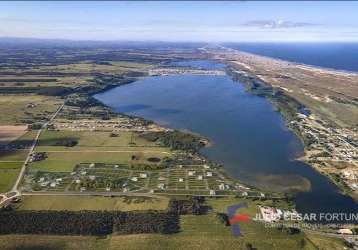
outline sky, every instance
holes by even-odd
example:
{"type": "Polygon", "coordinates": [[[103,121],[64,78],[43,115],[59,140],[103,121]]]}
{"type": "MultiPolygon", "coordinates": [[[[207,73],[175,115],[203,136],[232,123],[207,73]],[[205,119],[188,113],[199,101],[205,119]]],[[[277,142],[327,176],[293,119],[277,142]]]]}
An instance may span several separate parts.
{"type": "Polygon", "coordinates": [[[211,2],[160,1],[154,2],[145,1],[125,2],[87,2],[83,1],[75,2],[68,1],[38,2],[25,1],[27,2],[0,2],[0,37],[15,37],[82,40],[167,41],[191,41],[224,42],[310,41],[338,41],[345,42],[358,41],[358,2],[350,1],[314,1],[281,1],[275,2],[265,1],[211,2]]]}

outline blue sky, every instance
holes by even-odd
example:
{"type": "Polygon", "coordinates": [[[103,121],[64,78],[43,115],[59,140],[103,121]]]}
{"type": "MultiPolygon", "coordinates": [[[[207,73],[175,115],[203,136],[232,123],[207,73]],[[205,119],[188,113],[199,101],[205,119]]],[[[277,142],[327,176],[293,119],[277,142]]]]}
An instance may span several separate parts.
{"type": "Polygon", "coordinates": [[[228,41],[358,41],[358,2],[320,2],[291,2],[287,1],[271,2],[256,1],[224,2],[85,2],[43,2],[0,2],[0,37],[15,37],[52,38],[82,40],[150,40],[173,41],[207,41],[211,42],[228,41]]]}

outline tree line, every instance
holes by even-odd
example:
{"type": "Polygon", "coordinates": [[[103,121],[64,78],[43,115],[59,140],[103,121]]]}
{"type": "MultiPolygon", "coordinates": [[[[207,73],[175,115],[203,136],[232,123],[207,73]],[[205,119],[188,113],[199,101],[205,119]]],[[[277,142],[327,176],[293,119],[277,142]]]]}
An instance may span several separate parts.
{"type": "Polygon", "coordinates": [[[167,234],[178,232],[180,228],[179,223],[179,214],[165,211],[131,211],[127,212],[117,211],[36,211],[27,210],[29,211],[0,211],[0,234],[39,234],[72,235],[105,235],[114,233],[117,234],[156,233],[167,234]]]}

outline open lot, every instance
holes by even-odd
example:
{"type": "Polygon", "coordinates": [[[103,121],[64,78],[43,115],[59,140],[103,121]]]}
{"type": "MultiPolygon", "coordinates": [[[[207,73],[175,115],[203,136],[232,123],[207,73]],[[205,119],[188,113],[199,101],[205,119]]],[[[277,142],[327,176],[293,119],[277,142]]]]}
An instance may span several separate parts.
{"type": "Polygon", "coordinates": [[[61,103],[60,99],[53,97],[36,95],[32,94],[26,95],[0,95],[0,125],[14,125],[23,124],[29,121],[40,121],[49,117],[49,115],[56,111],[61,103]]]}
{"type": "Polygon", "coordinates": [[[93,150],[87,151],[78,151],[59,151],[55,152],[51,151],[47,151],[48,153],[48,158],[44,160],[30,164],[30,168],[44,171],[65,172],[72,172],[77,164],[84,163],[91,163],[93,162],[113,164],[132,164],[132,155],[140,155],[140,159],[135,161],[136,164],[142,164],[149,163],[146,159],[153,157],[159,157],[163,158],[171,154],[166,153],[156,152],[140,152],[133,150],[127,151],[129,150],[99,151],[93,150]]]}
{"type": "Polygon", "coordinates": [[[163,210],[167,208],[169,199],[165,197],[158,198],[142,197],[109,197],[77,196],[23,196],[22,200],[18,209],[23,210],[69,210],[73,211],[88,210],[118,210],[122,211],[141,210],[155,209],[156,210],[163,210]]]}
{"type": "Polygon", "coordinates": [[[3,145],[8,143],[16,139],[26,133],[27,126],[14,126],[8,125],[6,126],[0,126],[0,145],[3,145]]]}
{"type": "Polygon", "coordinates": [[[7,169],[3,168],[1,169],[0,170],[0,193],[3,193],[9,191],[15,182],[19,173],[20,169],[7,169]]]}
{"type": "MultiPolygon", "coordinates": [[[[20,92],[30,88],[33,91],[43,87],[47,88],[70,87],[92,84],[96,77],[96,73],[101,72],[101,74],[112,75],[119,75],[134,71],[139,72],[145,71],[151,67],[150,63],[131,62],[121,61],[117,61],[102,63],[98,64],[92,61],[80,60],[75,63],[63,63],[56,65],[47,65],[39,62],[35,67],[30,67],[30,69],[25,70],[17,68],[8,68],[0,69],[0,90],[5,91],[10,88],[15,89],[20,92]]],[[[71,58],[73,55],[69,55],[71,58]]]]}
{"type": "MultiPolygon", "coordinates": [[[[136,133],[132,132],[113,132],[112,136],[112,132],[90,131],[74,131],[63,130],[59,131],[44,131],[41,135],[39,141],[38,150],[47,149],[42,147],[51,146],[56,146],[57,149],[76,150],[80,148],[87,147],[96,147],[99,151],[101,148],[122,147],[159,147],[156,143],[146,140],[140,137],[136,133]],[[76,140],[78,142],[75,146],[71,147],[61,147],[61,143],[70,139],[76,140]]],[[[163,148],[160,150],[164,150],[163,148]]]]}
{"type": "Polygon", "coordinates": [[[9,191],[16,180],[19,172],[22,165],[22,161],[10,161],[8,162],[0,162],[0,193],[3,193],[9,191]]]}
{"type": "Polygon", "coordinates": [[[136,134],[131,132],[116,132],[114,137],[112,132],[100,132],[82,131],[78,132],[68,131],[44,131],[39,140],[38,145],[35,149],[36,152],[47,152],[47,158],[41,161],[33,162],[30,169],[36,169],[44,171],[67,172],[72,172],[76,165],[82,163],[93,163],[124,164],[128,165],[135,164],[153,164],[147,160],[152,157],[156,157],[160,159],[171,156],[170,149],[166,148],[160,147],[154,143],[145,140],[141,138],[136,134]],[[74,141],[74,145],[68,146],[69,141],[74,141]]]}

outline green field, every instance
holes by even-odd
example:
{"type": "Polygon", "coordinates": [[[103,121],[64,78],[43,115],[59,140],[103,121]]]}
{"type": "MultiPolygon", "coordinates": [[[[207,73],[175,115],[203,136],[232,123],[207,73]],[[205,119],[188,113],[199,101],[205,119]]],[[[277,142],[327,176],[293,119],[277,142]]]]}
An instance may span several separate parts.
{"type": "Polygon", "coordinates": [[[20,170],[6,169],[7,170],[2,169],[1,171],[0,169],[0,191],[1,193],[9,191],[15,182],[17,178],[19,171],[20,170]]]}
{"type": "Polygon", "coordinates": [[[156,157],[163,158],[168,156],[168,154],[158,152],[150,153],[144,152],[137,153],[136,151],[128,152],[104,152],[106,151],[98,152],[89,152],[79,151],[77,152],[49,152],[47,159],[30,164],[30,168],[34,170],[50,171],[55,172],[72,172],[76,164],[83,163],[92,163],[100,162],[98,163],[119,164],[128,164],[132,163],[131,157],[134,155],[139,154],[141,158],[134,163],[150,163],[145,159],[152,157],[156,157]]]}
{"type": "Polygon", "coordinates": [[[44,131],[40,137],[38,145],[35,149],[36,152],[48,152],[48,158],[42,161],[31,163],[31,169],[46,171],[63,172],[72,172],[76,164],[83,163],[96,163],[96,162],[112,164],[150,164],[147,159],[151,157],[157,157],[161,159],[165,157],[171,157],[170,149],[159,147],[154,143],[141,138],[137,134],[130,132],[116,132],[117,137],[111,137],[111,132],[103,132],[83,131],[79,132],[65,131],[44,131]],[[71,147],[67,147],[62,144],[69,140],[75,140],[77,144],[71,147]],[[132,160],[132,156],[136,157],[135,161],[132,160]]]}
{"type": "Polygon", "coordinates": [[[165,197],[158,198],[140,197],[105,197],[97,196],[99,197],[87,196],[24,196],[22,200],[18,209],[23,210],[69,210],[73,211],[86,210],[118,210],[122,211],[155,209],[156,210],[163,210],[167,208],[169,199],[165,197]]]}
{"type": "Polygon", "coordinates": [[[10,168],[5,168],[2,166],[0,170],[0,193],[3,193],[9,191],[15,182],[18,176],[20,169],[20,167],[16,168],[15,169],[13,165],[11,165],[10,168]]]}
{"type": "Polygon", "coordinates": [[[39,150],[49,146],[55,146],[59,150],[60,148],[68,150],[75,150],[81,147],[96,147],[100,148],[123,147],[157,147],[157,144],[144,139],[137,134],[133,132],[114,132],[116,135],[116,137],[111,137],[111,132],[89,131],[69,131],[63,130],[61,131],[45,131],[41,134],[38,145],[39,150]],[[73,147],[61,147],[55,144],[68,139],[74,139],[78,141],[77,145],[73,147]]]}
{"type": "MultiPolygon", "coordinates": [[[[6,150],[0,151],[0,192],[5,192],[9,191],[16,180],[21,167],[27,156],[28,152],[25,148],[20,150],[6,150]]],[[[30,131],[11,143],[13,145],[18,145],[22,146],[31,144],[34,136],[36,132],[34,131],[30,131]]]]}
{"type": "Polygon", "coordinates": [[[6,192],[10,190],[17,178],[21,167],[22,166],[22,162],[0,162],[0,193],[6,192]]]}
{"type": "Polygon", "coordinates": [[[49,117],[58,108],[61,103],[60,99],[54,97],[35,95],[30,94],[28,95],[0,95],[0,125],[10,125],[23,124],[25,120],[30,120],[35,121],[40,120],[44,117],[49,117]],[[30,103],[37,105],[32,108],[26,106],[30,103]]]}

